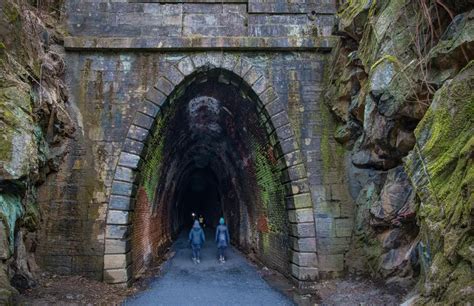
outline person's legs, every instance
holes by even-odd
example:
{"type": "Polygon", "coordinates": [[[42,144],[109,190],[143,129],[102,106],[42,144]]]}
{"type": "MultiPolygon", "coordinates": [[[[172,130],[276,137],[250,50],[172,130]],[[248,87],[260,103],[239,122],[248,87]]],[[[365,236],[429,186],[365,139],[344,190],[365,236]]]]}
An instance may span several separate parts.
{"type": "Polygon", "coordinates": [[[194,261],[196,260],[198,255],[197,252],[198,252],[197,247],[195,244],[192,244],[193,260],[194,261]]]}
{"type": "Polygon", "coordinates": [[[224,247],[220,247],[218,248],[219,254],[219,259],[220,261],[224,261],[225,257],[224,259],[224,252],[225,248],[224,247]]]}
{"type": "Polygon", "coordinates": [[[197,245],[196,248],[196,257],[198,264],[200,261],[200,250],[201,246],[199,245],[197,245]]]}
{"type": "Polygon", "coordinates": [[[226,247],[222,247],[222,252],[221,250],[222,254],[222,260],[224,263],[225,259],[225,251],[226,247]]]}

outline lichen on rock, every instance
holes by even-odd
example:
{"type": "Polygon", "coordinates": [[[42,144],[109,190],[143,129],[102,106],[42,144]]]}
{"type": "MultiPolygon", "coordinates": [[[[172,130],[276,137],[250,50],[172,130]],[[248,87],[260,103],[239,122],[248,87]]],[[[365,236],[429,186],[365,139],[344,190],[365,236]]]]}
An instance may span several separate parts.
{"type": "Polygon", "coordinates": [[[465,274],[472,275],[472,211],[474,180],[473,158],[474,146],[474,97],[472,85],[474,80],[474,63],[472,60],[455,78],[446,82],[435,95],[429,110],[414,132],[417,138],[417,148],[407,157],[405,165],[420,199],[419,212],[422,236],[426,245],[430,246],[433,258],[433,264],[428,270],[422,292],[426,300],[431,301],[448,300],[452,302],[462,302],[472,300],[474,280],[465,274]]]}
{"type": "Polygon", "coordinates": [[[17,293],[13,286],[22,291],[34,285],[34,270],[36,265],[32,256],[35,232],[40,222],[40,210],[36,198],[36,187],[43,183],[50,172],[56,169],[67,150],[63,145],[63,140],[69,137],[74,130],[74,125],[70,119],[65,104],[67,96],[63,79],[64,65],[61,53],[62,39],[54,27],[57,22],[55,14],[31,5],[25,1],[3,1],[0,13],[0,129],[2,133],[0,137],[0,239],[2,250],[0,254],[0,303],[9,303],[13,295],[17,293]]]}

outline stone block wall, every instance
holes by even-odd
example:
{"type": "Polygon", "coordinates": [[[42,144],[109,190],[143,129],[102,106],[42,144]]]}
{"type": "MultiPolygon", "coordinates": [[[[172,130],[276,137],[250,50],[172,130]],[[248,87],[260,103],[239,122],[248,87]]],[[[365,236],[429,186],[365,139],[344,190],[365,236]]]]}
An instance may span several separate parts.
{"type": "Polygon", "coordinates": [[[334,22],[335,7],[332,1],[276,1],[272,2],[262,1],[177,1],[173,3],[166,1],[135,1],[128,3],[117,1],[90,1],[74,0],[67,2],[67,21],[69,33],[73,36],[114,37],[143,37],[147,36],[160,37],[217,37],[221,36],[256,37],[298,37],[316,35],[331,35],[334,22]]]}
{"type": "MultiPolygon", "coordinates": [[[[131,243],[125,238],[134,217],[125,213],[107,213],[108,209],[126,211],[131,209],[129,203],[122,200],[138,192],[130,179],[124,181],[119,177],[133,175],[149,126],[160,107],[144,99],[152,96],[167,96],[177,83],[196,68],[205,65],[224,67],[229,64],[256,88],[266,108],[272,115],[273,124],[285,123],[276,127],[275,133],[279,138],[286,169],[281,180],[288,214],[289,239],[273,235],[262,236],[261,243],[271,245],[267,258],[275,258],[276,265],[289,259],[288,269],[297,280],[311,280],[340,273],[344,267],[344,258],[350,238],[351,206],[344,180],[344,156],[338,153],[337,145],[329,139],[334,127],[321,98],[325,65],[334,40],[330,35],[332,31],[334,6],[331,1],[309,1],[281,2],[241,1],[210,3],[183,1],[178,3],[103,1],[69,1],[67,5],[67,25],[71,37],[66,39],[67,59],[67,74],[71,108],[77,115],[79,130],[71,145],[73,149],[59,173],[45,190],[46,222],[45,235],[56,233],[53,240],[45,239],[40,249],[46,267],[69,273],[93,273],[98,279],[104,264],[122,267],[106,277],[110,280],[123,278],[132,267],[127,266],[130,256],[108,256],[106,264],[101,256],[108,249],[111,255],[127,254],[131,243]],[[93,272],[80,265],[81,258],[90,258],[93,272]],[[72,212],[62,209],[72,202],[76,210],[72,212]],[[290,250],[288,259],[281,255],[286,247],[290,250]],[[54,259],[64,258],[64,264],[58,265],[54,259]],[[94,246],[92,253],[84,245],[94,246]],[[50,251],[60,244],[56,252],[50,251]],[[71,236],[60,234],[70,232],[71,236]]],[[[138,248],[135,254],[142,254],[138,248]]]]}

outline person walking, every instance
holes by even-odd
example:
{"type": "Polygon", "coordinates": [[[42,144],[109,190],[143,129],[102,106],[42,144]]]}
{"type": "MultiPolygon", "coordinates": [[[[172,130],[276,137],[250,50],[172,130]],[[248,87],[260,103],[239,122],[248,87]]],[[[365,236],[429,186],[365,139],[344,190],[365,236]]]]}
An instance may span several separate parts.
{"type": "Polygon", "coordinates": [[[220,218],[219,223],[219,224],[216,229],[216,233],[215,240],[217,245],[219,256],[219,261],[222,263],[226,262],[225,261],[225,250],[230,243],[230,241],[229,232],[227,227],[225,224],[224,218],[220,218]]]}
{"type": "Polygon", "coordinates": [[[195,220],[194,223],[193,227],[190,232],[189,235],[189,241],[191,245],[193,254],[193,258],[192,258],[194,263],[200,263],[200,250],[202,245],[205,241],[205,235],[203,230],[199,224],[199,220],[195,220]]]}
{"type": "Polygon", "coordinates": [[[203,228],[207,227],[205,225],[205,220],[202,214],[200,214],[198,219],[200,224],[202,228],[203,228]]]}

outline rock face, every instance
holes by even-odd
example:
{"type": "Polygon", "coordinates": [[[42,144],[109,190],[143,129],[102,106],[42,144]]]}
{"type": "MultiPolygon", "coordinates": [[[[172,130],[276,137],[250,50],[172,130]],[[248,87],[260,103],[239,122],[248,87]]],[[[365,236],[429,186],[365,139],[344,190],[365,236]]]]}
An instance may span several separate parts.
{"type": "Polygon", "coordinates": [[[474,107],[474,61],[472,61],[452,79],[445,82],[443,86],[436,92],[429,110],[415,131],[418,147],[407,157],[405,166],[410,176],[420,201],[418,212],[421,233],[420,237],[424,243],[419,246],[423,256],[424,283],[421,292],[424,301],[431,301],[434,296],[438,300],[462,304],[473,299],[474,293],[474,280],[472,276],[472,267],[474,251],[472,228],[474,173],[473,163],[474,141],[474,127],[473,123],[474,107]]]}
{"type": "MultiPolygon", "coordinates": [[[[36,243],[35,231],[38,227],[40,220],[39,208],[36,199],[36,188],[44,182],[50,172],[56,170],[65,150],[63,141],[73,129],[64,104],[66,93],[62,80],[63,64],[61,56],[60,35],[52,29],[53,16],[40,8],[30,7],[25,1],[4,1],[2,5],[0,20],[0,131],[0,204],[0,303],[7,303],[13,294],[35,286],[34,273],[36,265],[33,255],[36,243]]],[[[46,1],[49,6],[52,1],[46,1]]]]}
{"type": "Polygon", "coordinates": [[[351,190],[357,206],[353,236],[348,265],[349,270],[373,275],[403,286],[414,284],[421,271],[421,302],[466,301],[473,298],[472,270],[472,202],[472,137],[473,131],[472,60],[474,56],[474,13],[468,1],[446,1],[423,5],[416,1],[345,1],[339,8],[339,32],[343,42],[333,56],[333,64],[328,72],[326,101],[340,125],[333,137],[350,151],[351,157],[349,168],[351,175],[351,190]]]}

